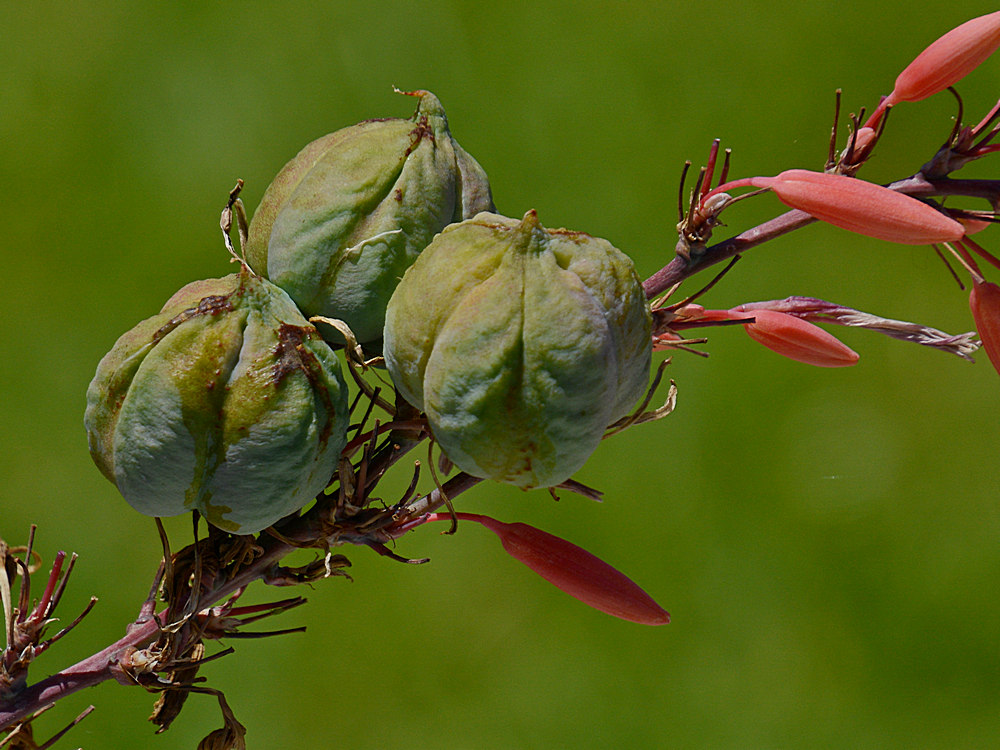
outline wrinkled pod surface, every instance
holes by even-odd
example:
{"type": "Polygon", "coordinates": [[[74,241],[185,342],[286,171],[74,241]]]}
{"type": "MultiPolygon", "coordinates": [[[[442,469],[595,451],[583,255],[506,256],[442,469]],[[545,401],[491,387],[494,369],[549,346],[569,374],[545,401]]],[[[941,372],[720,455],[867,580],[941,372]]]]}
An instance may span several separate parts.
{"type": "MultiPolygon", "coordinates": [[[[284,166],[267,189],[250,224],[246,259],[252,268],[288,292],[307,317],[321,316],[343,320],[366,349],[379,353],[386,306],[401,276],[437,233],[447,225],[494,208],[488,178],[478,163],[452,138],[443,106],[433,94],[418,90],[419,105],[412,118],[368,120],[313,141],[284,166]]],[[[335,344],[343,340],[332,327],[319,323],[321,332],[335,344]]]]}
{"type": "Polygon", "coordinates": [[[102,360],[88,389],[85,419],[91,453],[98,467],[135,509],[150,516],[172,516],[196,509],[221,530],[243,534],[255,533],[304,506],[330,482],[346,440],[348,422],[346,389],[335,354],[280,288],[244,269],[240,274],[190,283],[174,295],[159,313],[126,332],[102,360]]]}
{"type": "Polygon", "coordinates": [[[386,364],[396,387],[410,403],[425,412],[435,439],[454,464],[470,474],[530,488],[558,485],[578,470],[597,447],[608,425],[627,414],[647,388],[651,356],[651,315],[631,260],[608,242],[583,233],[542,227],[532,210],[519,221],[487,212],[443,230],[406,273],[388,304],[384,337],[386,364]]]}

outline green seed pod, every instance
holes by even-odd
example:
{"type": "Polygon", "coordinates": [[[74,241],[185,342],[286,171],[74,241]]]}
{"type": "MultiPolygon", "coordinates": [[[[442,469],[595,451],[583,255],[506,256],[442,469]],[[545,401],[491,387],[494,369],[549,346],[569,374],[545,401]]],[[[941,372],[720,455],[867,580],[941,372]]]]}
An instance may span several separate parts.
{"type": "Polygon", "coordinates": [[[88,389],[85,422],[93,461],[137,511],[154,516],[170,516],[197,509],[218,528],[240,534],[255,533],[304,506],[331,481],[345,443],[348,422],[346,388],[336,356],[281,289],[243,269],[241,273],[189,284],[172,297],[160,312],[124,334],[102,360],[88,389]]]}
{"type": "MultiPolygon", "coordinates": [[[[447,225],[493,208],[488,178],[478,163],[455,142],[449,131],[444,110],[435,95],[419,90],[420,103],[412,118],[371,120],[343,129],[310,143],[280,171],[265,193],[251,223],[246,252],[251,267],[285,290],[308,317],[323,316],[345,321],[361,344],[371,344],[381,339],[386,305],[401,276],[437,233],[447,225]]],[[[320,330],[331,342],[342,343],[339,333],[321,323],[320,330]]]]}
{"type": "Polygon", "coordinates": [[[520,222],[487,212],[443,230],[406,273],[388,305],[384,338],[386,363],[396,388],[412,404],[426,413],[433,435],[452,462],[467,473],[530,488],[557,485],[571,476],[596,449],[607,426],[629,412],[647,388],[651,356],[651,315],[631,260],[608,242],[583,233],[543,228],[532,210],[520,222]]]}

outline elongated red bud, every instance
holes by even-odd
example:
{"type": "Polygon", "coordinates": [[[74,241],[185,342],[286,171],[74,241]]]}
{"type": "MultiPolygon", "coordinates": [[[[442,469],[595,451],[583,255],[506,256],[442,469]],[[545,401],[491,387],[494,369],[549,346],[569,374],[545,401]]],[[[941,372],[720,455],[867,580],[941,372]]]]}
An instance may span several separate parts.
{"type": "Polygon", "coordinates": [[[893,91],[885,101],[884,107],[900,102],[916,102],[946,89],[959,81],[981,64],[1000,46],[1000,10],[968,21],[946,33],[921,52],[897,77],[893,91]]]}
{"type": "Polygon", "coordinates": [[[821,367],[841,367],[853,365],[858,361],[859,355],[822,328],[789,314],[768,310],[754,310],[740,315],[745,316],[754,315],[754,322],[745,324],[744,328],[752,339],[781,355],[803,363],[821,367]]]}
{"type": "MultiPolygon", "coordinates": [[[[505,550],[513,557],[561,590],[594,608],[618,618],[646,625],[661,625],[670,622],[670,616],[644,591],[625,575],[585,550],[567,541],[529,525],[521,523],[505,523],[489,517],[471,513],[457,513],[458,518],[479,523],[497,534],[505,550]]],[[[451,520],[449,514],[432,514],[427,520],[451,520]]]]}
{"type": "Polygon", "coordinates": [[[970,295],[970,306],[976,326],[982,345],[995,369],[1000,373],[1000,286],[991,282],[974,282],[970,295]]]}
{"type": "Polygon", "coordinates": [[[902,244],[930,244],[958,240],[964,235],[964,229],[960,223],[917,199],[875,184],[843,175],[794,169],[785,171],[774,177],[755,177],[748,180],[749,185],[762,188],[770,188],[782,202],[789,206],[806,212],[816,218],[855,233],[902,244]]]}

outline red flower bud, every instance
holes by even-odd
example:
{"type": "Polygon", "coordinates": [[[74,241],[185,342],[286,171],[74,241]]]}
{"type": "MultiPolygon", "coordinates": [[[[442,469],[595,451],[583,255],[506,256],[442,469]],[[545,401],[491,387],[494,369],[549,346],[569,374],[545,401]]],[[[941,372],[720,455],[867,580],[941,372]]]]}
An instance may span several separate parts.
{"type": "MultiPolygon", "coordinates": [[[[573,597],[594,608],[621,619],[648,625],[661,625],[669,622],[669,615],[653,599],[628,577],[585,550],[565,540],[524,523],[504,523],[490,517],[467,513],[457,513],[458,518],[479,523],[497,534],[505,550],[543,578],[573,597]]],[[[431,514],[427,520],[450,520],[450,514],[431,514]]]]}
{"type": "Polygon", "coordinates": [[[964,235],[964,229],[960,223],[917,199],[875,184],[842,175],[795,169],[785,171],[774,177],[755,177],[748,180],[749,185],[772,189],[779,199],[788,206],[804,211],[816,218],[855,233],[903,244],[929,244],[958,240],[964,235]]]}
{"type": "Polygon", "coordinates": [[[1000,373],[1000,286],[992,282],[974,281],[970,296],[970,306],[976,326],[982,345],[995,369],[1000,373]]]}
{"type": "Polygon", "coordinates": [[[948,88],[963,78],[990,56],[1000,45],[1000,10],[968,21],[941,36],[914,59],[897,77],[893,91],[879,109],[901,102],[916,102],[948,88]]]}
{"type": "Polygon", "coordinates": [[[853,365],[859,360],[859,355],[826,331],[813,324],[789,314],[768,310],[754,310],[743,315],[753,315],[755,321],[744,325],[748,335],[754,340],[775,352],[794,360],[819,367],[840,367],[853,365]]]}

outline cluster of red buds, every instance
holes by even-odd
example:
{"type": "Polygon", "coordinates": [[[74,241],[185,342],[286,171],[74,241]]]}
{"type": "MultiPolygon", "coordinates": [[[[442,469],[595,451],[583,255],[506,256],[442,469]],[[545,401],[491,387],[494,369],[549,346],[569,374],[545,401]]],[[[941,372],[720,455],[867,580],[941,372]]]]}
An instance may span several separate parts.
{"type": "MultiPolygon", "coordinates": [[[[976,127],[961,127],[961,114],[952,135],[934,158],[912,179],[886,187],[856,178],[854,174],[863,164],[883,131],[889,109],[898,103],[919,101],[950,88],[977,67],[1000,46],[1000,11],[971,20],[953,29],[926,48],[897,78],[892,92],[883,98],[863,127],[857,118],[851,143],[838,161],[831,157],[824,172],[790,169],[773,176],[757,176],[727,181],[728,157],[719,186],[709,188],[719,146],[714,146],[687,216],[682,216],[678,254],[688,262],[705,256],[705,242],[723,209],[744,197],[770,190],[783,204],[804,214],[807,220],[819,220],[855,233],[900,244],[931,245],[943,257],[941,246],[947,249],[972,277],[970,304],[982,346],[996,369],[1000,372],[1000,287],[984,278],[974,255],[1000,268],[1000,261],[968,236],[997,221],[998,199],[988,195],[992,211],[980,212],[954,209],[918,195],[927,192],[928,180],[942,178],[972,160],[1000,149],[992,140],[1000,133],[1000,101],[976,127]],[[728,191],[748,186],[758,191],[734,199],[728,191]]],[[[818,366],[835,367],[855,364],[859,355],[811,321],[860,326],[948,351],[967,359],[978,348],[971,334],[951,336],[925,326],[890,320],[812,298],[792,297],[785,300],[745,304],[726,310],[708,310],[689,299],[671,306],[657,305],[658,324],[655,340],[658,349],[678,348],[687,343],[680,330],[727,322],[741,322],[752,339],[791,359],[818,366]]]]}

